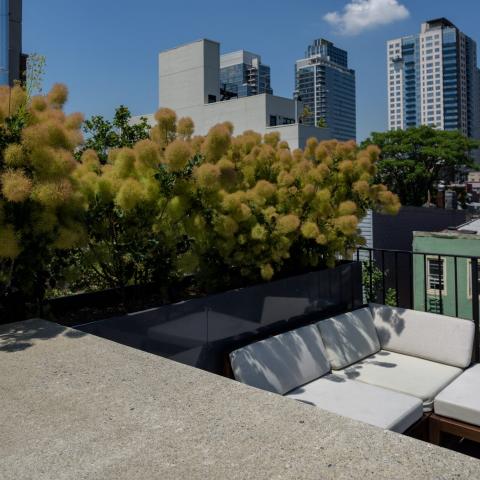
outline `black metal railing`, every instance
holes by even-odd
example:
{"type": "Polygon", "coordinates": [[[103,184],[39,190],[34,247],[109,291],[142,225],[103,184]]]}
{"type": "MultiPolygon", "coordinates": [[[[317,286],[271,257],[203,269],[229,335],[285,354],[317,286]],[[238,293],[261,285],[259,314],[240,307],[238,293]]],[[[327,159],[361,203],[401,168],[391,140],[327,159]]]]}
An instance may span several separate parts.
{"type": "Polygon", "coordinates": [[[373,302],[470,319],[475,323],[475,343],[474,360],[480,362],[480,320],[479,297],[480,291],[479,266],[480,256],[454,255],[455,254],[418,252],[360,247],[356,253],[356,260],[362,263],[362,277],[364,302],[373,302]]]}

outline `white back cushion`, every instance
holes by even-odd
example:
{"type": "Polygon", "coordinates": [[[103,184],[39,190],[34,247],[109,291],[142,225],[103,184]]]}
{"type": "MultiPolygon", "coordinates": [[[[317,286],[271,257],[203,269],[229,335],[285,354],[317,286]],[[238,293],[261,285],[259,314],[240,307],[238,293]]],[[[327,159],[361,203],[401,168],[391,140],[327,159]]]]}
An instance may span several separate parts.
{"type": "Polygon", "coordinates": [[[375,304],[371,304],[370,307],[382,349],[413,356],[465,369],[471,362],[474,337],[474,325],[472,321],[430,313],[375,304]]]}
{"type": "Polygon", "coordinates": [[[369,308],[366,307],[361,309],[324,320],[317,323],[319,329],[326,349],[327,357],[331,364],[333,370],[339,370],[367,357],[376,353],[380,350],[380,344],[369,308]]]}
{"type": "Polygon", "coordinates": [[[258,342],[232,352],[230,358],[234,375],[237,380],[248,385],[283,395],[289,391],[316,379],[324,375],[330,371],[330,365],[326,357],[324,346],[316,325],[310,325],[258,342]]]}

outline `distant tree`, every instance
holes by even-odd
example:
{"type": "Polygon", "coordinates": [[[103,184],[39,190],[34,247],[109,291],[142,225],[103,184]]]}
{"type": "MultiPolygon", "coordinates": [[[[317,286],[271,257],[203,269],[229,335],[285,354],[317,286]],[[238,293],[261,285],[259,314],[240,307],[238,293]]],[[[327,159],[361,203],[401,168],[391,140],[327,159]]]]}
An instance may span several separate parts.
{"type": "Polygon", "coordinates": [[[26,78],[25,89],[28,96],[29,97],[36,95],[41,94],[43,89],[43,80],[45,72],[46,61],[46,57],[37,53],[33,53],[28,55],[27,59],[25,77],[26,78]]]}
{"type": "Polygon", "coordinates": [[[327,126],[328,126],[326,121],[325,118],[321,117],[317,122],[317,127],[320,128],[327,128],[327,126]]]}
{"type": "Polygon", "coordinates": [[[377,303],[381,301],[386,305],[393,306],[398,306],[396,302],[397,293],[396,289],[392,288],[385,289],[384,299],[381,299],[379,293],[381,290],[384,279],[388,278],[389,273],[388,269],[381,270],[373,259],[373,261],[364,260],[366,261],[362,261],[362,280],[364,303],[377,303]]]}
{"type": "Polygon", "coordinates": [[[86,140],[81,148],[77,153],[79,159],[82,153],[87,150],[94,150],[97,154],[101,163],[105,165],[110,150],[116,148],[133,147],[138,141],[148,139],[150,128],[146,117],[141,117],[139,123],[133,124],[129,123],[132,117],[130,110],[125,106],[121,105],[115,111],[114,117],[112,121],[105,120],[103,116],[98,115],[92,117],[84,122],[83,129],[86,135],[86,140]]]}
{"type": "Polygon", "coordinates": [[[304,105],[302,113],[299,120],[300,120],[300,123],[302,123],[308,118],[312,116],[312,113],[308,105],[304,105]]]}
{"type": "Polygon", "coordinates": [[[429,195],[434,193],[439,182],[443,181],[447,184],[455,180],[456,175],[465,167],[471,167],[473,163],[469,155],[470,151],[479,147],[479,143],[467,138],[457,131],[442,131],[426,126],[421,127],[379,133],[375,132],[361,145],[365,147],[373,144],[381,148],[381,154],[377,166],[376,181],[387,185],[389,189],[398,195],[402,204],[407,205],[422,206],[427,200],[429,195]]]}

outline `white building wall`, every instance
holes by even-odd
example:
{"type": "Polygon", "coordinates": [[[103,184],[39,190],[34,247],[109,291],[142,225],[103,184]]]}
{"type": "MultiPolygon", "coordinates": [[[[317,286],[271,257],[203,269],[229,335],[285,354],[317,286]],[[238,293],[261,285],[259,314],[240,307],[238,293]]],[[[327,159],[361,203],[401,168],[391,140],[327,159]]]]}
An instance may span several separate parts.
{"type": "MultiPolygon", "coordinates": [[[[359,228],[361,233],[361,236],[364,237],[366,242],[365,247],[373,248],[373,215],[372,210],[368,210],[366,215],[359,224],[359,228]]],[[[369,260],[369,255],[368,251],[361,251],[359,256],[360,260],[369,260]]]]}
{"type": "Polygon", "coordinates": [[[253,96],[239,98],[207,105],[204,106],[201,112],[201,117],[195,122],[197,126],[196,131],[202,135],[206,134],[210,129],[214,125],[228,120],[233,124],[235,133],[239,134],[246,130],[254,130],[260,132],[265,130],[267,119],[267,94],[262,94],[253,96]]]}
{"type": "Polygon", "coordinates": [[[444,125],[443,92],[443,70],[442,47],[442,29],[431,29],[425,31],[420,34],[420,50],[421,108],[421,123],[425,125],[435,126],[436,128],[443,129],[444,125]]]}
{"type": "Polygon", "coordinates": [[[313,126],[304,125],[296,123],[298,124],[285,125],[273,127],[267,127],[264,133],[268,133],[274,131],[279,132],[281,140],[288,142],[289,145],[292,150],[298,148],[304,148],[308,139],[311,138],[315,138],[319,141],[327,140],[332,138],[330,131],[330,129],[326,128],[321,129],[313,126]]]}
{"type": "Polygon", "coordinates": [[[395,60],[402,56],[402,39],[398,38],[387,42],[387,66],[388,70],[387,74],[388,82],[388,118],[389,130],[400,129],[404,129],[406,125],[405,119],[404,96],[404,76],[403,63],[395,60]]]}
{"type": "MultiPolygon", "coordinates": [[[[246,130],[254,130],[262,133],[266,129],[267,119],[267,94],[262,94],[253,96],[233,99],[216,103],[195,105],[181,108],[175,108],[178,117],[190,117],[193,121],[195,125],[195,134],[204,135],[215,125],[229,120],[234,126],[236,135],[246,130]]],[[[270,104],[276,104],[275,100],[268,102],[270,104]]]]}
{"type": "Polygon", "coordinates": [[[198,106],[208,103],[208,95],[214,95],[218,101],[220,97],[219,55],[220,47],[218,42],[207,40],[202,40],[159,53],[159,105],[177,111],[186,107],[198,106]]]}
{"type": "MultiPolygon", "coordinates": [[[[234,134],[238,135],[247,130],[252,130],[262,135],[274,131],[278,131],[282,140],[287,141],[291,149],[304,148],[308,138],[313,137],[321,140],[331,139],[330,129],[298,124],[270,126],[268,122],[271,115],[281,116],[293,118],[295,109],[293,100],[266,94],[258,95],[209,104],[201,105],[185,108],[176,109],[177,117],[190,117],[195,125],[195,135],[206,135],[214,125],[228,121],[234,125],[234,134]]],[[[155,121],[153,115],[147,115],[150,124],[154,125],[155,121]]],[[[138,121],[139,117],[135,117],[133,121],[138,121]]]]}

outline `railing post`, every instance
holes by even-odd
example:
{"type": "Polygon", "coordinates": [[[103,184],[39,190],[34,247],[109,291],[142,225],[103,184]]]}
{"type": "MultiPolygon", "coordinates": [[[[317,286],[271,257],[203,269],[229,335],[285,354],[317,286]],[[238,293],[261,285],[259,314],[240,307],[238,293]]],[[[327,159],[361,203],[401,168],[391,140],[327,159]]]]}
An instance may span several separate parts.
{"type": "Polygon", "coordinates": [[[478,258],[471,258],[471,275],[472,297],[472,318],[474,322],[475,327],[474,346],[474,361],[477,362],[480,360],[479,330],[479,293],[478,262],[478,258]]]}
{"type": "MultiPolygon", "coordinates": [[[[349,264],[349,270],[350,270],[349,274],[350,280],[351,300],[351,310],[355,310],[355,291],[353,275],[354,277],[353,267],[354,269],[353,264],[349,264]]],[[[358,265],[358,262],[356,266],[357,268],[359,267],[361,273],[361,265],[358,265]]],[[[362,294],[363,296],[363,291],[362,294]]]]}
{"type": "Polygon", "coordinates": [[[414,254],[413,252],[409,252],[409,261],[410,267],[409,265],[410,270],[409,283],[410,305],[410,309],[414,308],[415,301],[414,296],[414,254]]]}
{"type": "Polygon", "coordinates": [[[445,277],[443,273],[445,268],[445,272],[446,270],[447,266],[446,263],[446,258],[442,259],[442,258],[439,254],[438,258],[439,272],[439,283],[438,287],[439,291],[439,313],[443,315],[443,292],[445,291],[446,287],[446,275],[445,277]]]}
{"type": "MultiPolygon", "coordinates": [[[[373,299],[373,274],[372,255],[372,249],[369,249],[369,302],[374,300],[373,299]]],[[[375,301],[377,300],[375,297],[375,301]]]]}
{"type": "Polygon", "coordinates": [[[454,256],[454,281],[455,289],[454,287],[455,299],[455,317],[458,317],[459,310],[458,307],[458,273],[457,260],[457,256],[454,256]]]}
{"type": "Polygon", "coordinates": [[[428,313],[428,302],[427,293],[428,283],[428,279],[427,274],[428,276],[427,267],[428,267],[426,258],[426,254],[424,252],[423,257],[423,264],[424,276],[423,274],[424,280],[424,311],[428,313]]]}
{"type": "Polygon", "coordinates": [[[381,252],[382,272],[382,303],[384,304],[386,303],[385,299],[386,295],[385,273],[385,250],[382,249],[381,252]]]}
{"type": "Polygon", "coordinates": [[[396,306],[399,307],[399,290],[398,271],[398,253],[396,250],[394,254],[395,270],[395,296],[396,306]]]}

